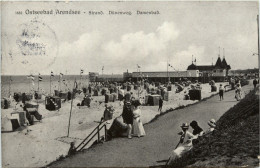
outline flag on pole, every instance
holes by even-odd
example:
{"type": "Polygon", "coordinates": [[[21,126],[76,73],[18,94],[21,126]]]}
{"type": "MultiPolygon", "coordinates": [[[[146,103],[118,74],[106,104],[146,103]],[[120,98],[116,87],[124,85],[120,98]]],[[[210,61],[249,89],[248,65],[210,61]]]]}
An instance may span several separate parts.
{"type": "Polygon", "coordinates": [[[194,61],[195,63],[196,61],[196,57],[194,61]]]}
{"type": "Polygon", "coordinates": [[[63,73],[60,73],[60,77],[62,78],[63,77],[63,73]]]}
{"type": "Polygon", "coordinates": [[[32,85],[34,85],[34,76],[33,75],[29,75],[28,77],[27,75],[27,79],[31,79],[32,85]]]}
{"type": "Polygon", "coordinates": [[[102,72],[104,69],[104,65],[102,68],[102,72]]]}
{"type": "Polygon", "coordinates": [[[39,75],[38,77],[39,81],[42,81],[42,78],[40,74],[39,75]]]}
{"type": "Polygon", "coordinates": [[[33,75],[29,75],[28,77],[27,75],[27,79],[31,79],[34,80],[34,76],[33,75]]]}
{"type": "Polygon", "coordinates": [[[137,63],[137,67],[140,68],[142,68],[138,65],[137,63]]]}
{"type": "Polygon", "coordinates": [[[52,70],[51,73],[51,77],[54,77],[54,74],[52,70]]]}
{"type": "Polygon", "coordinates": [[[74,89],[77,89],[78,87],[78,85],[76,81],[74,83],[74,89]]]}

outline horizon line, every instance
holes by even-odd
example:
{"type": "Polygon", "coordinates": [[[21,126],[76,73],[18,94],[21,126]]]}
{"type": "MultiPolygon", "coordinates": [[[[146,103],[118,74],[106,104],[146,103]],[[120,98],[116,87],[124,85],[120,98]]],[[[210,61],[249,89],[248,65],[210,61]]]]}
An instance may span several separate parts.
{"type": "MultiPolygon", "coordinates": [[[[1,74],[1,76],[26,76],[26,74],[6,74],[1,74]]],[[[258,69],[258,70],[260,69],[255,67],[253,68],[240,69],[228,70],[231,71],[246,70],[251,70],[258,69]]],[[[123,73],[109,74],[99,74],[99,76],[106,75],[111,75],[109,76],[116,75],[123,75],[124,73],[128,73],[126,72],[121,72],[123,73]]],[[[166,71],[140,71],[143,72],[168,72],[166,71]]],[[[78,74],[64,74],[64,76],[67,75],[81,76],[78,74]]],[[[52,74],[41,74],[41,76],[47,76],[52,74]]],[[[85,76],[89,76],[89,74],[82,74],[83,77],[83,75],[85,76]]],[[[54,74],[54,76],[59,76],[59,74],[54,74]]],[[[127,72],[130,73],[136,72],[138,71],[134,71],[132,72],[127,72]]],[[[178,70],[181,71],[188,71],[186,70],[178,70]]],[[[175,71],[167,71],[170,72],[177,72],[175,71]]],[[[100,73],[98,72],[93,72],[96,73],[100,73]]],[[[37,76],[39,75],[35,75],[33,76],[37,76]]],[[[27,75],[31,75],[29,74],[27,74],[27,75]]]]}

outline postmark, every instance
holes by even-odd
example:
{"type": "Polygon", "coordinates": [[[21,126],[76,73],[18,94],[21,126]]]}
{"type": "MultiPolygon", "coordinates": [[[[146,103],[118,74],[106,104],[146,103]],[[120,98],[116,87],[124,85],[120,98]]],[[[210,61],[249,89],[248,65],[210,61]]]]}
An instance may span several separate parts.
{"type": "Polygon", "coordinates": [[[31,67],[36,70],[40,71],[49,67],[54,63],[59,52],[59,42],[55,32],[50,26],[41,20],[36,17],[29,21],[18,26],[17,32],[12,37],[12,39],[5,38],[6,41],[5,48],[6,53],[5,54],[7,58],[6,62],[14,65],[18,65],[24,68],[31,67]]]}

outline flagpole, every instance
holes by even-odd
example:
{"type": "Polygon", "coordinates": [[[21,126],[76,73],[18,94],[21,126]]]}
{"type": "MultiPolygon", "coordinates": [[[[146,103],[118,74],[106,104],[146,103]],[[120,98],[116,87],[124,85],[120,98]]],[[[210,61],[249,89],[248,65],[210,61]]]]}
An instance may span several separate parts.
{"type": "Polygon", "coordinates": [[[259,44],[259,15],[257,15],[257,25],[258,39],[258,60],[260,65],[259,53],[260,55],[260,51],[259,47],[260,49],[259,44]]]}
{"type": "MultiPolygon", "coordinates": [[[[140,82],[137,82],[138,92],[138,100],[140,97],[140,92],[139,94],[140,90],[139,89],[140,85],[139,87],[140,82]]],[[[139,74],[141,79],[142,79],[141,76],[140,68],[138,66],[139,70],[139,74]]]]}
{"type": "Polygon", "coordinates": [[[61,83],[60,81],[61,77],[60,79],[61,73],[59,76],[59,93],[61,89],[60,90],[61,83]]]}
{"type": "Polygon", "coordinates": [[[169,70],[169,63],[167,58],[167,72],[168,84],[169,82],[169,73],[168,68],[169,70]]]}
{"type": "Polygon", "coordinates": [[[11,77],[10,75],[9,84],[9,93],[8,97],[10,97],[11,93],[10,94],[11,88],[11,77]]]}
{"type": "Polygon", "coordinates": [[[39,93],[39,75],[38,77],[38,95],[39,93]]]}
{"type": "Polygon", "coordinates": [[[37,112],[39,107],[38,103],[39,91],[39,79],[40,73],[38,76],[38,91],[37,95],[38,95],[36,100],[37,104],[37,112]]]}
{"type": "Polygon", "coordinates": [[[74,93],[73,89],[74,89],[75,86],[74,86],[76,82],[76,76],[75,79],[72,91],[72,98],[71,103],[70,114],[69,119],[68,130],[67,137],[69,137],[69,135],[70,124],[71,118],[72,108],[74,95],[75,94],[77,93],[74,93]]]}
{"type": "Polygon", "coordinates": [[[139,78],[138,73],[138,67],[139,65],[137,63],[137,83],[138,81],[138,76],[139,78]]]}
{"type": "MultiPolygon", "coordinates": [[[[169,76],[168,80],[169,80],[170,83],[170,72],[168,72],[169,76]]],[[[171,66],[173,69],[172,65],[171,66]]]]}
{"type": "MultiPolygon", "coordinates": [[[[29,92],[28,93],[30,93],[30,80],[29,80],[29,92]]],[[[30,78],[31,79],[31,78],[30,78]]]]}
{"type": "Polygon", "coordinates": [[[80,87],[78,88],[81,88],[81,72],[82,70],[80,68],[80,87]]]}
{"type": "Polygon", "coordinates": [[[50,97],[51,95],[51,78],[52,76],[50,74],[50,97]]]}
{"type": "MultiPolygon", "coordinates": [[[[62,92],[62,87],[61,89],[62,85],[61,80],[63,80],[61,77],[60,84],[60,89],[62,92]]],[[[62,77],[63,77],[63,76],[62,75],[62,77]]]]}

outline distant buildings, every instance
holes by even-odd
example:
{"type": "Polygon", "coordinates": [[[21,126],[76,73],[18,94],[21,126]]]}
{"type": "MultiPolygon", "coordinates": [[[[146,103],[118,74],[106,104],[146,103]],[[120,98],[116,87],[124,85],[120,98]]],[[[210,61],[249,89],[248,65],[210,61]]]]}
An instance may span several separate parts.
{"type": "Polygon", "coordinates": [[[242,77],[251,78],[251,79],[256,77],[257,79],[259,76],[259,68],[253,68],[255,69],[251,69],[237,70],[230,70],[228,76],[232,76],[230,77],[237,76],[242,77]]]}
{"type": "Polygon", "coordinates": [[[207,65],[197,65],[193,62],[188,66],[186,71],[164,71],[142,72],[135,72],[129,73],[128,71],[123,73],[123,75],[100,75],[96,72],[89,72],[89,78],[91,82],[102,82],[109,81],[118,82],[129,81],[134,82],[138,81],[142,79],[151,81],[156,82],[166,83],[170,80],[172,83],[181,80],[185,78],[192,81],[197,80],[200,82],[205,83],[209,82],[211,80],[218,82],[222,82],[228,79],[233,76],[245,77],[249,77],[253,78],[255,75],[259,75],[259,69],[241,70],[231,70],[231,66],[226,62],[225,56],[221,59],[220,55],[219,55],[215,64],[207,65]]]}
{"type": "Polygon", "coordinates": [[[192,75],[192,77],[197,77],[202,78],[201,81],[207,80],[205,81],[207,81],[210,79],[217,81],[224,81],[228,76],[228,72],[231,68],[231,66],[227,64],[225,57],[221,60],[220,56],[219,56],[215,64],[216,65],[195,65],[192,61],[192,64],[188,66],[187,71],[191,73],[192,75]]]}
{"type": "Polygon", "coordinates": [[[151,81],[164,83],[169,81],[174,82],[178,81],[183,78],[186,78],[190,80],[197,80],[200,82],[204,82],[202,83],[208,82],[211,80],[219,81],[223,81],[228,78],[228,73],[231,68],[231,67],[227,62],[224,56],[222,60],[221,60],[220,56],[219,56],[215,64],[216,65],[196,65],[192,60],[192,64],[188,66],[187,70],[185,71],[174,71],[146,72],[137,72],[129,73],[127,72],[123,75],[125,80],[137,81],[138,80],[143,79],[147,79],[151,81]]]}
{"type": "Polygon", "coordinates": [[[97,72],[89,72],[89,81],[92,82],[104,82],[108,81],[117,82],[123,82],[123,75],[121,74],[105,74],[101,75],[97,72]]]}

